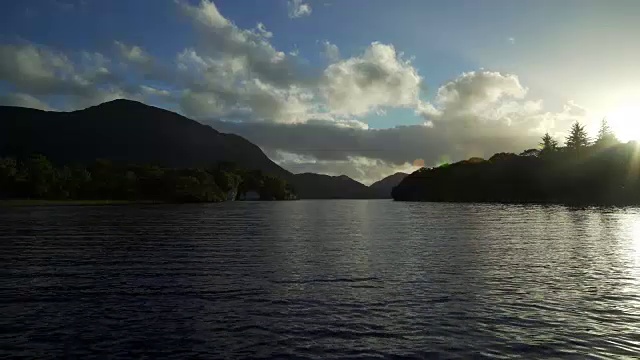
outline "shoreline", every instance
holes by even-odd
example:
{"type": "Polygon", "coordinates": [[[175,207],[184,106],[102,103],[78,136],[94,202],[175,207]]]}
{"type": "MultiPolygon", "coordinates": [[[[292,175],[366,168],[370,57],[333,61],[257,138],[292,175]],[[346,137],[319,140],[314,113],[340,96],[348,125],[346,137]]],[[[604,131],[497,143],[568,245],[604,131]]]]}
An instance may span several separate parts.
{"type": "Polygon", "coordinates": [[[142,201],[120,200],[55,200],[33,199],[9,199],[5,200],[0,200],[0,207],[18,207],[41,206],[108,206],[119,205],[162,204],[165,202],[153,201],[142,201]]]}
{"type": "Polygon", "coordinates": [[[410,199],[391,199],[395,202],[408,203],[434,203],[457,204],[475,204],[510,205],[525,205],[548,206],[561,206],[574,208],[587,207],[640,207],[640,202],[598,202],[562,201],[506,201],[466,200],[432,200],[410,199]]]}
{"type": "Polygon", "coordinates": [[[49,206],[113,206],[136,205],[171,205],[190,204],[209,204],[231,202],[252,202],[295,201],[299,199],[283,200],[245,200],[223,201],[199,202],[172,202],[164,201],[142,200],[57,200],[35,199],[0,199],[0,208],[7,207],[26,207],[49,206]]]}

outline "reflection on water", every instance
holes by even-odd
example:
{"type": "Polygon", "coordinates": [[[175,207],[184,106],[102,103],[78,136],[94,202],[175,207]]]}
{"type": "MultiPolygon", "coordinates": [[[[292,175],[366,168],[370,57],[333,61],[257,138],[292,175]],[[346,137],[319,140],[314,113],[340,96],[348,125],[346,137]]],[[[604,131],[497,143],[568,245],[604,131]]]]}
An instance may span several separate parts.
{"type": "Polygon", "coordinates": [[[0,308],[0,358],[9,355],[26,358],[112,356],[118,358],[251,357],[342,358],[351,356],[458,357],[498,357],[521,353],[529,357],[634,357],[640,350],[640,210],[631,208],[570,209],[565,207],[410,203],[383,201],[298,201],[269,203],[234,203],[180,206],[66,207],[15,208],[0,210],[0,308]]]}

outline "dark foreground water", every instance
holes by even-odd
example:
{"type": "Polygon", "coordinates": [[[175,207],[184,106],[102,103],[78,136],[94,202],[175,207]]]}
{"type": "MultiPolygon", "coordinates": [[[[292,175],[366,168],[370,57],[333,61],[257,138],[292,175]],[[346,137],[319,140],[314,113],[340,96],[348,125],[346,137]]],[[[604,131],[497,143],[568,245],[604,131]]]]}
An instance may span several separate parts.
{"type": "Polygon", "coordinates": [[[518,354],[528,358],[637,358],[640,353],[640,209],[570,209],[562,207],[400,203],[388,201],[298,201],[292,202],[164,206],[48,207],[0,209],[0,358],[215,358],[502,358],[518,354]]]}

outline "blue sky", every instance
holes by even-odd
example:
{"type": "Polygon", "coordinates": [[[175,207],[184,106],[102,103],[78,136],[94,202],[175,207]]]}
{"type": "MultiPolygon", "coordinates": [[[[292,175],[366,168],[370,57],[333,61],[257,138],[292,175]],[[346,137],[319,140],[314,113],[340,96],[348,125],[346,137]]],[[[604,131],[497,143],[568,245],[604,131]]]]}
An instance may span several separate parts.
{"type": "Polygon", "coordinates": [[[3,2],[0,17],[0,101],[5,104],[67,110],[89,106],[113,98],[126,97],[168,108],[225,130],[234,130],[260,145],[268,155],[294,171],[316,170],[334,175],[347,166],[375,169],[350,174],[360,180],[411,166],[419,158],[429,164],[443,157],[456,159],[470,155],[488,156],[495,143],[514,149],[531,146],[542,131],[548,131],[560,138],[572,121],[580,120],[594,127],[599,118],[614,113],[614,127],[622,134],[636,131],[630,115],[640,114],[634,105],[640,100],[637,35],[639,30],[640,2],[632,0],[607,1],[585,0],[476,1],[372,0],[177,0],[26,0],[3,2]],[[355,151],[324,159],[325,151],[293,149],[258,135],[266,131],[302,130],[319,124],[357,133],[346,147],[355,151]],[[406,145],[414,150],[405,160],[357,151],[358,147],[387,130],[428,132],[423,141],[406,145]],[[432,136],[448,139],[436,148],[424,142],[432,136]],[[500,138],[517,138],[509,143],[481,133],[490,128],[500,138]],[[465,136],[451,137],[453,127],[467,130],[465,136]]]}

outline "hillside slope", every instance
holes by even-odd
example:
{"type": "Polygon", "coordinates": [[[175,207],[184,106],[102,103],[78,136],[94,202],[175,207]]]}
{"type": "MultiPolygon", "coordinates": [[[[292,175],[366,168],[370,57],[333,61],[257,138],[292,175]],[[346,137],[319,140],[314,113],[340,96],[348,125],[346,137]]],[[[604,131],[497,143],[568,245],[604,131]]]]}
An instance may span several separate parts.
{"type": "Polygon", "coordinates": [[[393,188],[399,184],[409,174],[401,172],[396,172],[398,173],[393,174],[374,183],[369,187],[376,197],[383,198],[391,198],[391,193],[393,188]]]}
{"type": "Polygon", "coordinates": [[[269,159],[258,146],[237,135],[221,133],[212,128],[173,112],[128,100],[116,100],[85,109],[71,112],[50,112],[20,107],[0,106],[0,156],[14,156],[19,158],[35,153],[43,154],[57,164],[79,163],[87,164],[99,158],[125,163],[149,163],[173,167],[184,167],[207,166],[223,161],[233,162],[242,168],[259,170],[282,178],[294,185],[301,198],[364,198],[372,196],[366,186],[345,176],[337,177],[314,174],[294,175],[269,159]]]}
{"type": "Polygon", "coordinates": [[[333,176],[311,173],[296,174],[293,183],[300,198],[313,199],[339,199],[343,198],[356,199],[361,199],[374,198],[375,194],[365,185],[345,175],[337,176],[333,176]]]}

